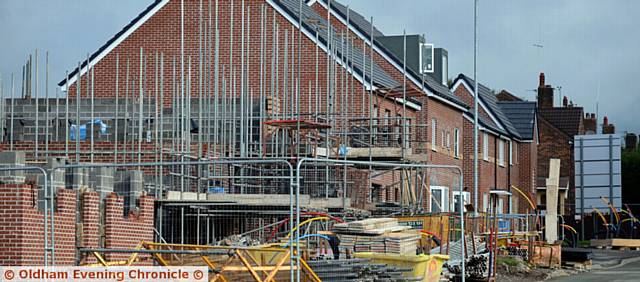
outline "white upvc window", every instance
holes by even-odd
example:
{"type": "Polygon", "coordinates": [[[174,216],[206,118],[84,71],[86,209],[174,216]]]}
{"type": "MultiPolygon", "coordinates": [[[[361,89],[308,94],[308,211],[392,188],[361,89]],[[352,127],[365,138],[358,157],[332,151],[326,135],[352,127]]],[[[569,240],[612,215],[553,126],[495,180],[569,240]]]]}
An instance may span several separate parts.
{"type": "Polygon", "coordinates": [[[459,157],[460,151],[460,137],[459,130],[460,129],[456,128],[454,130],[454,155],[455,157],[459,157]]]}
{"type": "MultiPolygon", "coordinates": [[[[459,213],[460,211],[460,192],[458,191],[453,191],[453,206],[452,206],[450,211],[453,212],[459,213]]],[[[462,192],[463,197],[463,206],[466,205],[470,204],[470,192],[462,192]]]]}
{"type": "Polygon", "coordinates": [[[419,58],[420,72],[421,74],[432,73],[434,72],[433,57],[434,59],[434,46],[433,44],[425,43],[420,43],[419,48],[419,58]]]}
{"type": "Polygon", "coordinates": [[[433,118],[431,122],[431,149],[435,151],[436,151],[437,133],[437,122],[435,118],[433,118]]]}
{"type": "Polygon", "coordinates": [[[499,198],[498,201],[497,206],[496,210],[497,208],[497,214],[503,214],[504,208],[504,200],[503,198],[499,198]]]}
{"type": "Polygon", "coordinates": [[[489,208],[489,195],[487,193],[483,193],[483,210],[484,212],[488,212],[489,208]]]}
{"type": "Polygon", "coordinates": [[[449,211],[449,188],[444,186],[430,186],[431,196],[429,200],[430,204],[431,212],[442,212],[449,211]]]}
{"type": "Polygon", "coordinates": [[[489,159],[489,134],[485,132],[484,134],[483,132],[483,157],[485,161],[488,161],[489,159]]]}
{"type": "Polygon", "coordinates": [[[513,165],[513,147],[514,145],[513,141],[509,141],[509,164],[512,165],[513,165]]]}
{"type": "Polygon", "coordinates": [[[500,139],[498,143],[498,163],[500,166],[504,166],[505,165],[504,150],[505,144],[504,140],[500,139]]]}

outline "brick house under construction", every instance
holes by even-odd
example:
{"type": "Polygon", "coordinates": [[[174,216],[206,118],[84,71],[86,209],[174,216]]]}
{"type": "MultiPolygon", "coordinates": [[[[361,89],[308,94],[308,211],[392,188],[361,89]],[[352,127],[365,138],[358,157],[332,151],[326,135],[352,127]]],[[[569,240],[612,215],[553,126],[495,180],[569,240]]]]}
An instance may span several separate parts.
{"type": "MultiPolygon", "coordinates": [[[[91,98],[117,104],[117,119],[101,118],[118,134],[96,137],[101,142],[101,149],[93,149],[94,156],[79,155],[84,161],[127,161],[180,160],[184,158],[251,157],[285,157],[298,156],[337,157],[342,144],[348,149],[344,156],[348,159],[379,160],[402,160],[412,162],[461,165],[463,114],[468,108],[440,82],[412,67],[407,68],[406,89],[403,93],[402,54],[390,51],[379,31],[374,34],[373,56],[366,21],[352,21],[348,29],[342,13],[336,13],[331,16],[332,30],[328,34],[318,1],[303,5],[303,30],[297,30],[298,1],[237,1],[217,6],[209,1],[186,1],[184,9],[186,19],[183,34],[180,28],[180,3],[176,1],[156,1],[126,27],[60,83],[72,100],[81,97],[83,104],[91,98]],[[290,137],[300,119],[305,136],[299,140],[290,137]],[[184,40],[184,57],[180,57],[181,40],[184,40]],[[146,148],[140,155],[129,149],[146,148]],[[298,50],[302,57],[298,74],[298,50]],[[171,120],[188,120],[174,125],[171,120]],[[301,89],[299,98],[295,95],[297,87],[301,89]]],[[[394,185],[402,176],[394,171],[371,179],[371,186],[358,183],[347,193],[355,207],[369,208],[376,203],[408,201],[400,186],[394,185]]],[[[443,187],[439,193],[452,194],[457,185],[455,172],[444,171],[429,180],[431,186],[443,187]]],[[[436,201],[450,202],[450,195],[444,195],[436,201]]],[[[90,147],[89,140],[79,142],[81,148],[90,147]]],[[[332,195],[341,195],[341,188],[336,188],[332,195]]],[[[430,201],[429,190],[422,197],[430,201]]],[[[432,207],[429,201],[423,206],[432,207]]]]}
{"type": "MultiPolygon", "coordinates": [[[[304,157],[331,160],[339,159],[395,163],[455,165],[464,169],[465,187],[471,187],[469,134],[471,134],[468,87],[448,89],[446,60],[440,60],[435,74],[427,74],[422,67],[423,37],[410,35],[412,57],[396,48],[405,37],[386,36],[358,14],[335,2],[307,1],[300,12],[295,0],[195,1],[157,0],[90,56],[84,60],[59,83],[66,97],[44,100],[26,90],[22,99],[11,99],[6,138],[1,145],[3,151],[26,151],[26,163],[44,163],[53,159],[70,163],[108,163],[222,161],[211,165],[138,166],[136,173],[128,174],[128,168],[109,172],[84,171],[79,178],[123,178],[122,183],[136,182],[119,191],[114,185],[104,191],[130,196],[121,199],[97,189],[102,180],[84,181],[82,187],[99,192],[73,208],[87,214],[102,202],[119,222],[135,225],[137,217],[145,219],[139,226],[155,226],[158,235],[169,242],[205,244],[276,222],[289,216],[292,187],[289,166],[304,157]],[[156,209],[150,209],[153,195],[156,209]]],[[[336,165],[314,161],[301,167],[300,204],[307,211],[375,210],[379,206],[411,206],[421,212],[450,212],[460,198],[457,172],[450,170],[408,170],[360,165],[336,165]]],[[[511,124],[507,105],[498,104],[482,109],[483,131],[491,135],[490,158],[481,171],[492,177],[482,177],[480,196],[489,188],[508,189],[513,185],[531,191],[529,175],[535,179],[535,128],[511,124]],[[502,112],[498,119],[489,118],[502,112]]],[[[107,223],[94,224],[88,214],[86,228],[100,239],[86,246],[107,248],[118,230],[107,223]]],[[[26,182],[20,182],[19,193],[37,193],[39,182],[28,191],[26,182]]],[[[73,203],[64,201],[66,190],[57,190],[58,207],[73,203]]],[[[524,203],[515,201],[503,210],[524,211],[524,203]]],[[[151,240],[153,227],[146,233],[130,238],[151,240]]],[[[471,188],[462,197],[471,202],[471,188]]],[[[134,248],[128,241],[118,247],[134,248]]],[[[468,78],[460,78],[460,83],[469,84],[468,78]]],[[[32,207],[20,211],[31,214],[32,207]]]]}

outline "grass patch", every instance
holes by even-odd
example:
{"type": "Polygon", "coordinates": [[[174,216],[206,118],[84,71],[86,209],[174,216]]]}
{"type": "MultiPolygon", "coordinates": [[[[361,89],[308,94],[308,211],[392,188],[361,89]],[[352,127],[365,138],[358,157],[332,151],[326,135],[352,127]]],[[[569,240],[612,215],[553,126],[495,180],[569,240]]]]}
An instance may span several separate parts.
{"type": "Polygon", "coordinates": [[[519,265],[521,262],[521,261],[515,258],[509,257],[498,257],[496,263],[500,265],[515,266],[519,265]]]}

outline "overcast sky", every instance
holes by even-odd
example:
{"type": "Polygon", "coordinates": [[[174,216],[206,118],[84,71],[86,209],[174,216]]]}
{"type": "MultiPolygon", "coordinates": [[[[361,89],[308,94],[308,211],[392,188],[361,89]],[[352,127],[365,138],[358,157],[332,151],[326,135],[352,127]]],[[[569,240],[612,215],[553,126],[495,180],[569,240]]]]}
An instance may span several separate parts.
{"type": "MultiPolygon", "coordinates": [[[[547,84],[562,87],[562,94],[589,112],[595,112],[598,100],[600,117],[608,115],[610,121],[616,124],[618,132],[629,131],[640,133],[640,84],[636,79],[640,78],[640,1],[630,0],[611,1],[591,0],[541,0],[537,1],[513,0],[480,0],[479,8],[478,77],[480,82],[495,90],[505,89],[519,96],[534,99],[539,71],[545,71],[547,84]],[[534,44],[545,46],[539,49],[534,44]]],[[[152,0],[0,0],[0,68],[6,92],[9,88],[11,71],[20,76],[21,67],[29,53],[37,48],[50,51],[51,89],[80,60],[96,50],[145,8],[152,0]]],[[[348,0],[342,0],[367,18],[373,15],[376,26],[387,35],[401,34],[404,28],[408,34],[425,34],[428,41],[449,51],[449,74],[452,78],[460,72],[473,76],[473,0],[348,0]]]]}

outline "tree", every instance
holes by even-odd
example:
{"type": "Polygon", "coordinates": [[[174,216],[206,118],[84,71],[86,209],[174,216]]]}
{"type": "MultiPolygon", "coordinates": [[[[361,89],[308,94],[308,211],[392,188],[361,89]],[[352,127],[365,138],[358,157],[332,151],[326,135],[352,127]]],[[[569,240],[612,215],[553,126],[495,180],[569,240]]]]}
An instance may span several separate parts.
{"type": "Polygon", "coordinates": [[[637,149],[632,151],[622,151],[622,173],[622,196],[623,202],[631,208],[636,217],[640,215],[640,150],[637,149]]]}

